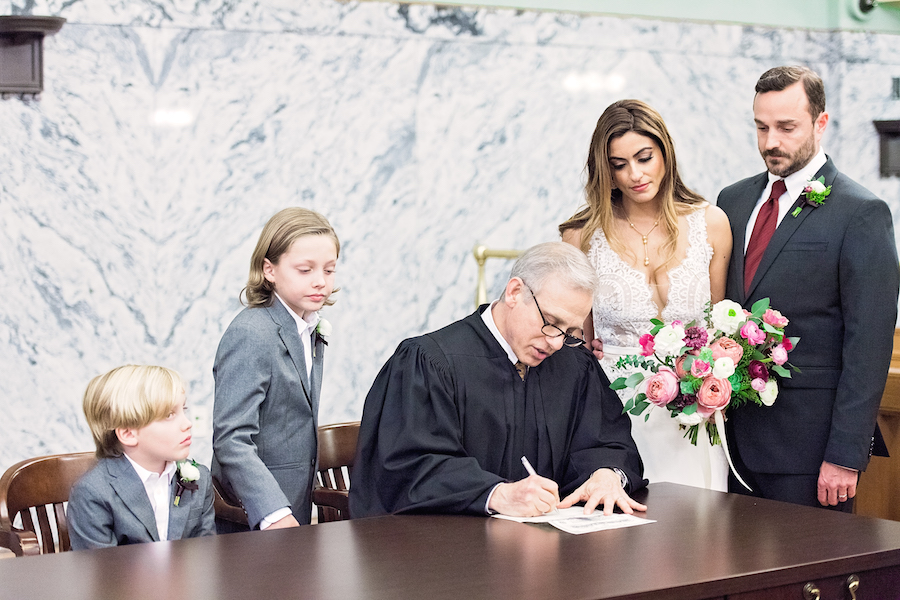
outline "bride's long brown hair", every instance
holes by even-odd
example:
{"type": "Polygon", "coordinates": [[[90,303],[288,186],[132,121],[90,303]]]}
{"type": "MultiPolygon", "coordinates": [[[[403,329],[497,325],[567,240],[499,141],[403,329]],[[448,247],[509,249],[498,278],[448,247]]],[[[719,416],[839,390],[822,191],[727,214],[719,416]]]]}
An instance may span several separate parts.
{"type": "Polygon", "coordinates": [[[647,104],[639,100],[627,99],[618,101],[609,106],[599,118],[591,140],[586,166],[587,176],[585,187],[586,206],[558,227],[561,234],[569,229],[582,228],[581,239],[581,249],[585,252],[589,251],[591,239],[598,229],[603,231],[612,248],[619,254],[632,254],[617,233],[613,223],[616,217],[627,219],[623,208],[621,191],[612,187],[613,181],[609,159],[609,146],[611,141],[631,131],[653,139],[661,151],[665,167],[665,175],[658,194],[661,198],[660,223],[664,228],[667,237],[660,251],[665,258],[661,267],[667,265],[674,255],[678,238],[678,214],[694,210],[686,206],[705,202],[704,198],[687,187],[682,181],[677,168],[673,141],[661,116],[647,104]]]}

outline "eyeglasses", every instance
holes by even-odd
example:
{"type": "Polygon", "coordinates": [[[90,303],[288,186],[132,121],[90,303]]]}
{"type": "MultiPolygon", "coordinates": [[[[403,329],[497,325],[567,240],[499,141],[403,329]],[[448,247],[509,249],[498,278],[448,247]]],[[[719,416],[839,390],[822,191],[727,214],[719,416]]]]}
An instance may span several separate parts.
{"type": "Polygon", "coordinates": [[[562,330],[558,327],[548,322],[543,313],[531,288],[525,284],[531,294],[542,320],[544,324],[541,329],[541,333],[545,336],[551,338],[556,338],[560,336],[564,336],[564,345],[572,347],[577,347],[585,344],[585,340],[576,336],[571,335],[562,330]]]}

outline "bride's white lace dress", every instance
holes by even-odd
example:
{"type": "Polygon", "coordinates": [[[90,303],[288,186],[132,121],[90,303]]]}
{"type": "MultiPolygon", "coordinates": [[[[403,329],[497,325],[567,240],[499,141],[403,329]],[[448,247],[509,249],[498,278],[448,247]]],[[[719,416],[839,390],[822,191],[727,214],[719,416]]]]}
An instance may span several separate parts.
{"type": "MultiPolygon", "coordinates": [[[[588,257],[599,275],[600,285],[592,307],[595,336],[602,340],[604,353],[601,364],[611,381],[633,371],[617,369],[615,365],[620,355],[640,353],[639,337],[652,329],[651,319],[660,315],[645,274],[627,264],[610,246],[603,232],[599,230],[592,236],[588,257]]],[[[646,413],[632,418],[632,434],[644,463],[645,475],[651,482],[665,481],[726,491],[728,467],[721,445],[711,447],[702,428],[695,447],[683,437],[684,432],[666,409],[651,406],[649,419],[645,422],[646,413]]],[[[705,305],[710,301],[709,265],[714,251],[708,242],[704,207],[687,214],[689,246],[684,261],[668,272],[669,288],[667,303],[660,318],[667,323],[679,319],[686,325],[692,321],[703,322],[705,305]]]]}

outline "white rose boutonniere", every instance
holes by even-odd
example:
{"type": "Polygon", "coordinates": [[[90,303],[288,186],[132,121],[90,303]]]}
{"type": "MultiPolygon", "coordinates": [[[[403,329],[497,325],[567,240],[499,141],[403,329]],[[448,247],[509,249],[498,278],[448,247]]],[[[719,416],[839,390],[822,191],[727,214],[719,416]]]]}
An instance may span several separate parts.
{"type": "MultiPolygon", "coordinates": [[[[316,338],[321,341],[324,345],[328,345],[328,341],[327,338],[331,336],[332,330],[332,326],[330,322],[324,318],[320,318],[315,329],[316,338]]],[[[316,357],[315,343],[313,346],[313,357],[316,357]]]]}
{"type": "Polygon", "coordinates": [[[176,493],[174,503],[175,507],[179,505],[181,497],[185,490],[197,490],[199,486],[197,483],[200,477],[200,473],[199,464],[192,459],[188,459],[176,462],[177,482],[176,493]]]}
{"type": "Polygon", "coordinates": [[[332,332],[332,326],[330,322],[321,317],[316,327],[316,332],[320,338],[322,338],[323,342],[327,344],[327,338],[331,336],[332,332]]]}
{"type": "Polygon", "coordinates": [[[808,181],[802,193],[804,197],[800,205],[795,208],[792,212],[792,217],[796,218],[805,206],[809,206],[813,208],[823,205],[826,197],[830,194],[832,186],[825,186],[824,181],[824,176],[817,179],[808,181]]]}

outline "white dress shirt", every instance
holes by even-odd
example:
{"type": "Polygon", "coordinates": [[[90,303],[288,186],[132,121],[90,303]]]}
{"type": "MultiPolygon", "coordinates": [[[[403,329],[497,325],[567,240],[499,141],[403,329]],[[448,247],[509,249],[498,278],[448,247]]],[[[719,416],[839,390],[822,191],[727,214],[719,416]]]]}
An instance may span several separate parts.
{"type": "Polygon", "coordinates": [[[168,530],[169,507],[171,483],[175,470],[176,462],[168,461],[162,474],[149,471],[138,464],[126,453],[125,455],[135,470],[144,487],[153,509],[160,541],[167,541],[168,530]]]}
{"type": "MultiPolygon", "coordinates": [[[[484,323],[506,353],[513,366],[519,361],[511,347],[499,331],[492,316],[492,310],[499,300],[495,300],[481,315],[484,323]]],[[[494,492],[500,484],[496,484],[491,490],[487,498],[485,506],[485,513],[490,514],[494,512],[489,509],[490,501],[494,492]]]]}
{"type": "MultiPolygon", "coordinates": [[[[819,151],[806,166],[785,178],[786,192],[778,199],[778,219],[777,224],[779,224],[801,194],[807,183],[827,161],[824,151],[820,146],[819,151]]],[[[746,253],[756,220],[763,204],[767,201],[774,182],[782,178],[768,172],[768,183],[759,199],[748,221],[744,241],[744,252],[746,253]]]]}
{"type": "Polygon", "coordinates": [[[301,317],[289,307],[276,292],[275,295],[285,308],[297,324],[298,333],[303,345],[304,355],[306,366],[308,381],[311,376],[311,371],[313,359],[312,352],[312,335],[320,319],[318,312],[312,312],[305,319],[301,317]]]}

